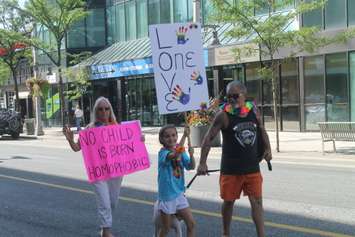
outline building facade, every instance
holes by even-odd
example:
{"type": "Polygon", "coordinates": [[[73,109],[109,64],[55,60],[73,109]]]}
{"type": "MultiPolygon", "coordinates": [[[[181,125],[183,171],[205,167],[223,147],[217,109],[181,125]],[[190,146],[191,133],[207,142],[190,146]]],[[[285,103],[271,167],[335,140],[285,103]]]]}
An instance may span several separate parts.
{"type": "MultiPolygon", "coordinates": [[[[66,45],[67,51],[72,53],[91,51],[95,55],[80,64],[91,68],[92,93],[85,97],[85,110],[90,110],[94,100],[100,96],[107,96],[111,101],[115,111],[122,120],[139,119],[146,126],[159,126],[167,122],[179,123],[182,119],[177,116],[160,116],[158,113],[153,74],[150,45],[148,37],[148,25],[154,24],[192,21],[193,7],[193,0],[108,0],[104,1],[91,1],[90,14],[86,19],[76,24],[67,36],[66,45]]],[[[309,131],[318,130],[317,121],[355,121],[355,95],[355,69],[355,40],[351,41],[345,45],[330,46],[320,50],[315,55],[302,54],[281,64],[278,71],[280,102],[278,107],[280,118],[280,128],[285,131],[309,131]]],[[[239,42],[224,36],[230,26],[226,25],[215,26],[210,17],[213,10],[210,0],[202,0],[201,9],[201,21],[203,28],[205,58],[210,96],[215,96],[224,90],[227,83],[232,80],[241,80],[247,85],[250,96],[256,100],[262,113],[265,124],[268,129],[274,129],[271,82],[262,80],[258,74],[259,62],[259,55],[252,55],[237,63],[232,51],[234,47],[240,47],[246,42],[239,42]]],[[[324,9],[314,11],[298,18],[291,25],[295,28],[305,26],[320,26],[325,34],[333,35],[355,25],[355,4],[354,0],[329,0],[324,9]]],[[[293,9],[297,1],[294,2],[277,11],[288,11],[293,9]]],[[[255,12],[256,15],[262,15],[268,12],[267,8],[255,12]]],[[[287,48],[277,56],[281,59],[287,55],[287,48]]],[[[53,88],[52,98],[55,94],[55,84],[53,88]]],[[[233,0],[228,1],[233,4],[233,0]]]]}
{"type": "MultiPolygon", "coordinates": [[[[32,72],[32,68],[29,62],[25,59],[20,61],[19,65],[16,70],[19,95],[19,104],[22,118],[33,118],[34,114],[33,107],[33,101],[31,96],[26,85],[26,80],[31,78],[33,76],[32,72]]],[[[11,74],[8,79],[4,81],[0,87],[0,109],[5,108],[12,110],[15,110],[15,106],[16,94],[14,88],[14,81],[11,74]]]]}

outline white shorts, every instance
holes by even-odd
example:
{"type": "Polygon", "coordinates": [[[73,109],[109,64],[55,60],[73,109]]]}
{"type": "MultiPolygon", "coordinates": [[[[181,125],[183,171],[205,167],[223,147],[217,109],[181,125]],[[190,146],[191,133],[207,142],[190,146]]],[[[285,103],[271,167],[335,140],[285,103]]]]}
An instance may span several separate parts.
{"type": "Polygon", "coordinates": [[[171,214],[176,214],[178,210],[181,210],[189,207],[189,205],[188,201],[183,193],[182,192],[177,198],[170,201],[159,201],[158,204],[158,210],[159,210],[166,214],[173,215],[171,214]]]}

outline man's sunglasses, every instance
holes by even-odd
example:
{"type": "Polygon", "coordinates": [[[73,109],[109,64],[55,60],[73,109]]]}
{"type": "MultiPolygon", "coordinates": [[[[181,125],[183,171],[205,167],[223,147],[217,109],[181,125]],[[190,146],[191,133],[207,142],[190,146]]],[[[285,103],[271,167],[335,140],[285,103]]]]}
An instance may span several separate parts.
{"type": "Polygon", "coordinates": [[[102,107],[98,108],[98,111],[108,111],[111,109],[108,107],[102,107]]]}
{"type": "Polygon", "coordinates": [[[240,94],[231,94],[226,96],[228,97],[226,98],[231,99],[238,100],[240,96],[240,94]]]}

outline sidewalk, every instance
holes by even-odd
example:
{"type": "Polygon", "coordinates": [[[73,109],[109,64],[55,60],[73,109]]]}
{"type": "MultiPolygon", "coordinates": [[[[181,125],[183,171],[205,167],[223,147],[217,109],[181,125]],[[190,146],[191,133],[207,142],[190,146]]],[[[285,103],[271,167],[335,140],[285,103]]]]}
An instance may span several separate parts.
{"type": "MultiPolygon", "coordinates": [[[[326,155],[322,155],[322,145],[320,133],[316,132],[309,133],[291,132],[280,132],[280,153],[276,153],[275,148],[276,141],[275,134],[273,131],[268,132],[273,150],[274,158],[283,157],[293,158],[295,159],[304,157],[315,158],[326,158],[330,159],[335,158],[354,159],[355,151],[355,143],[351,142],[336,142],[337,153],[333,153],[333,149],[331,141],[325,144],[326,155]]],[[[49,144],[56,144],[60,145],[65,143],[65,139],[59,127],[45,128],[45,135],[37,138],[38,141],[45,141],[49,144]]],[[[145,135],[147,147],[150,152],[157,152],[161,146],[158,141],[158,137],[159,127],[143,127],[143,131],[145,135]]],[[[210,156],[219,158],[221,154],[221,148],[211,148],[210,156]]],[[[197,158],[199,154],[200,149],[195,149],[197,158]]],[[[178,130],[181,135],[183,129],[179,128],[178,130]]],[[[30,136],[22,135],[22,137],[34,137],[30,136]]]]}

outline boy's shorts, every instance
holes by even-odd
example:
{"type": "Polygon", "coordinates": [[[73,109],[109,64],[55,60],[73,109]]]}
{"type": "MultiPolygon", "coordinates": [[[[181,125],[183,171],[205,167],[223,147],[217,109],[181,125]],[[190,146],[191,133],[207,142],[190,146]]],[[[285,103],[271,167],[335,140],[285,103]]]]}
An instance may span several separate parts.
{"type": "Polygon", "coordinates": [[[189,205],[188,201],[183,193],[176,198],[170,201],[159,201],[158,204],[158,210],[160,210],[164,213],[170,215],[175,214],[180,210],[185,209],[189,207],[189,205]]]}
{"type": "Polygon", "coordinates": [[[256,198],[262,198],[262,185],[263,179],[260,172],[256,172],[258,173],[254,173],[243,175],[220,175],[220,194],[221,198],[225,201],[233,201],[240,198],[242,191],[244,196],[248,196],[256,198]]]}

